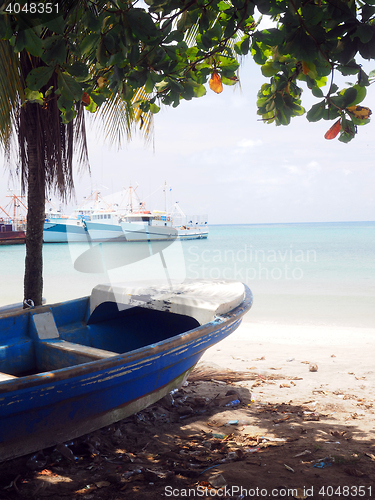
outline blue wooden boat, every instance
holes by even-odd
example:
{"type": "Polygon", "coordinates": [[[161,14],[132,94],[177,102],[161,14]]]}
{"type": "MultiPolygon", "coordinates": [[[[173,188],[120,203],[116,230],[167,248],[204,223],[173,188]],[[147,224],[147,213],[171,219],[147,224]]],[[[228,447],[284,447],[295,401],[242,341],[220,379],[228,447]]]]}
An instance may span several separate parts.
{"type": "Polygon", "coordinates": [[[246,286],[237,282],[203,280],[167,287],[135,288],[110,285],[99,285],[93,289],[90,297],[24,310],[0,312],[0,460],[10,459],[67,441],[122,419],[154,403],[184,382],[192,369],[205,351],[235,330],[252,304],[252,294],[246,286]]]}

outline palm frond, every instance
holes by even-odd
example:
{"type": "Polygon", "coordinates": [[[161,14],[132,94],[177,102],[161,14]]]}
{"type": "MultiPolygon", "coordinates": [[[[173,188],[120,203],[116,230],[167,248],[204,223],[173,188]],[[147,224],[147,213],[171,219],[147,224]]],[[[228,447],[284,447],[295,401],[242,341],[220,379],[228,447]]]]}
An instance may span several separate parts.
{"type": "MultiPolygon", "coordinates": [[[[74,194],[73,175],[73,150],[78,151],[78,162],[82,165],[88,165],[88,158],[85,129],[84,114],[81,106],[75,119],[67,124],[63,123],[57,103],[57,99],[53,98],[42,105],[28,102],[20,108],[16,118],[16,129],[18,141],[18,161],[21,173],[21,184],[24,191],[29,177],[29,152],[33,149],[37,167],[34,171],[38,177],[38,182],[45,187],[45,191],[55,191],[64,201],[74,194]]],[[[20,54],[20,65],[21,75],[27,75],[32,69],[41,65],[41,60],[32,56],[23,50],[20,54]]],[[[41,89],[43,93],[51,86],[57,89],[57,76],[55,72],[46,86],[41,89]]]]}
{"type": "Polygon", "coordinates": [[[17,121],[17,117],[18,111],[24,96],[23,86],[20,71],[19,60],[9,42],[4,40],[0,40],[0,141],[4,148],[8,149],[12,135],[13,130],[14,132],[17,121]]]}
{"type": "Polygon", "coordinates": [[[96,116],[101,122],[99,125],[99,133],[103,135],[105,140],[108,140],[110,144],[116,143],[120,148],[126,138],[127,142],[131,140],[139,125],[139,129],[147,141],[152,137],[153,125],[153,117],[152,113],[144,113],[139,106],[139,101],[145,98],[146,94],[143,87],[136,92],[131,102],[124,101],[118,94],[114,95],[103,104],[98,111],[96,116]]]}

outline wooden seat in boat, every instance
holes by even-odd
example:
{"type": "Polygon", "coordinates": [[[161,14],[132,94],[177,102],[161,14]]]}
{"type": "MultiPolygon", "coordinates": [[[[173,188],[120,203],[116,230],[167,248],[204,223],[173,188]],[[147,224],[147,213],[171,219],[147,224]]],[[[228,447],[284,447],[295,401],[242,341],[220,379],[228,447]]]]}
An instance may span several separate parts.
{"type": "Polygon", "coordinates": [[[71,342],[61,339],[52,312],[46,312],[32,315],[38,341],[35,345],[36,354],[38,369],[44,371],[53,370],[108,358],[119,355],[117,353],[71,342]]]}

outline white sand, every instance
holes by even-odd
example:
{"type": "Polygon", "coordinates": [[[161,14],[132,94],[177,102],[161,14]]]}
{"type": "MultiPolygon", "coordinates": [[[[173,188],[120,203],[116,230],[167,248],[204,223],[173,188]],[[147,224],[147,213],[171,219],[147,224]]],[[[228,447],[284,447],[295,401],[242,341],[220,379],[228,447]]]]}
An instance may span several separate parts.
{"type": "MultiPolygon", "coordinates": [[[[375,328],[358,328],[333,326],[287,325],[244,322],[232,335],[207,351],[201,361],[238,371],[252,371],[260,374],[292,376],[303,378],[296,381],[296,385],[283,391],[283,396],[298,397],[311,396],[314,390],[354,392],[359,396],[365,392],[367,397],[373,397],[375,393],[375,328]],[[318,364],[318,372],[310,372],[306,361],[318,364]]],[[[258,394],[258,389],[254,389],[254,397],[263,398],[258,394]]],[[[261,387],[260,393],[266,388],[261,387]]]]}

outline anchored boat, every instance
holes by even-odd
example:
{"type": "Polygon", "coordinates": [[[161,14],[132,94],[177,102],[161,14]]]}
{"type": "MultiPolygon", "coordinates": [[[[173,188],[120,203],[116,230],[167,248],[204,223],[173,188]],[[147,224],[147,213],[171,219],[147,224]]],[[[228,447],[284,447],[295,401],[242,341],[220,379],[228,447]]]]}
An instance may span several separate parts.
{"type": "Polygon", "coordinates": [[[252,294],[246,286],[238,282],[202,280],[186,282],[182,284],[157,287],[130,287],[118,285],[99,285],[93,289],[91,296],[58,304],[42,306],[33,309],[0,311],[0,460],[10,459],[67,441],[122,419],[152,404],[183,383],[196,363],[207,349],[233,332],[240,324],[243,316],[252,306],[252,294]]]}

